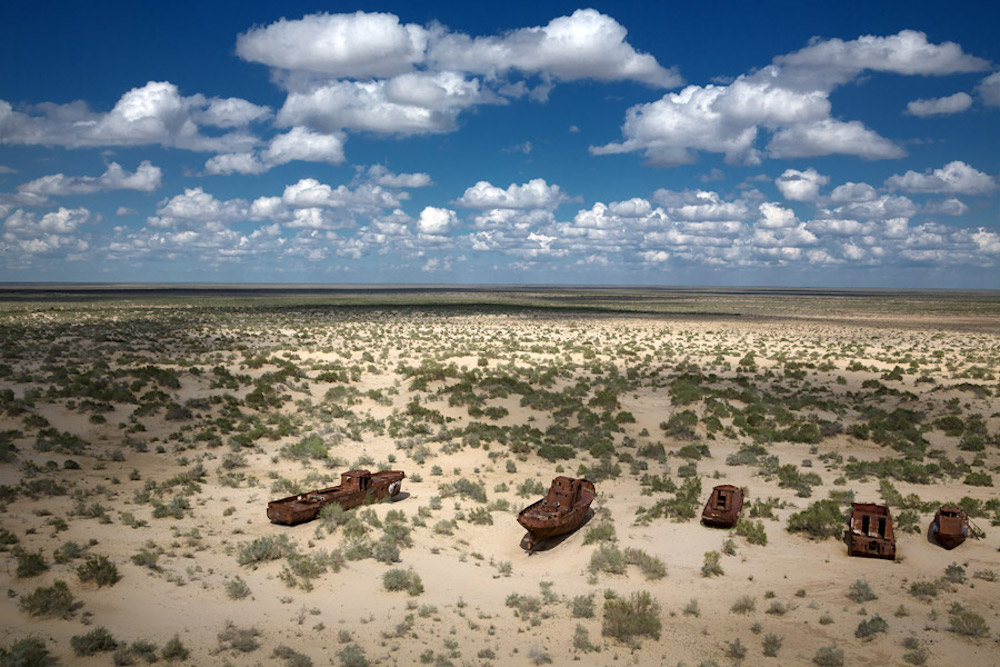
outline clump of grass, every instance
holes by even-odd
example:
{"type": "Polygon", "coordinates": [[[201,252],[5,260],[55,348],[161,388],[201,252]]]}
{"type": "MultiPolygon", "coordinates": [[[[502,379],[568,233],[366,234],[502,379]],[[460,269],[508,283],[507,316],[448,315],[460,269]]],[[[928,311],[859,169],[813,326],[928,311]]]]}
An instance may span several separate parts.
{"type": "Polygon", "coordinates": [[[909,594],[924,601],[937,597],[939,591],[937,583],[932,581],[915,581],[910,584],[909,590],[909,594]]]}
{"type": "Polygon", "coordinates": [[[869,619],[861,621],[855,631],[855,637],[867,641],[871,641],[876,635],[887,632],[888,628],[888,622],[879,615],[876,614],[869,619]]]}
{"type": "Polygon", "coordinates": [[[820,500],[810,505],[806,510],[793,514],[789,518],[787,530],[791,532],[801,532],[814,539],[821,540],[833,537],[838,537],[843,533],[846,519],[840,504],[834,500],[820,500]]]}
{"type": "Polygon", "coordinates": [[[721,576],[725,573],[720,563],[721,559],[721,553],[714,551],[709,551],[704,554],[704,563],[701,569],[702,577],[721,576]]]}
{"type": "Polygon", "coordinates": [[[768,634],[763,637],[762,641],[763,655],[766,657],[776,657],[783,643],[783,638],[774,634],[768,634]]]}
{"type": "Polygon", "coordinates": [[[44,639],[32,636],[17,641],[10,648],[0,647],[0,664],[21,667],[45,667],[56,664],[56,660],[50,655],[44,639]]]}
{"type": "Polygon", "coordinates": [[[908,650],[903,656],[904,661],[912,665],[922,665],[926,663],[930,653],[926,646],[922,645],[917,637],[911,635],[902,641],[902,647],[908,650]]]}
{"type": "Polygon", "coordinates": [[[602,635],[615,638],[627,643],[633,642],[635,637],[648,636],[658,639],[662,625],[660,618],[660,604],[646,591],[641,591],[630,595],[628,599],[616,597],[605,600],[604,607],[604,615],[602,621],[602,635]]]}
{"type": "Polygon", "coordinates": [[[518,615],[522,617],[537,612],[541,609],[542,603],[541,599],[535,596],[523,595],[516,593],[510,593],[507,597],[505,602],[506,606],[515,609],[518,615]]]}
{"type": "Polygon", "coordinates": [[[88,558],[86,562],[78,567],[77,571],[80,581],[85,582],[92,582],[96,583],[98,587],[111,586],[118,582],[121,578],[116,566],[107,556],[101,555],[96,555],[88,558]]]}
{"type": "Polygon", "coordinates": [[[105,627],[101,626],[85,634],[71,637],[70,644],[76,656],[91,656],[101,652],[108,652],[113,651],[117,648],[118,643],[110,632],[105,627]]]}
{"type": "Polygon", "coordinates": [[[748,613],[756,609],[756,600],[753,596],[745,595],[739,597],[731,607],[731,613],[748,613]]]}
{"type": "Polygon", "coordinates": [[[312,667],[313,663],[309,657],[285,645],[280,645],[272,651],[272,657],[283,659],[289,667],[312,667]]]}
{"type": "Polygon", "coordinates": [[[383,576],[383,585],[386,590],[391,591],[406,591],[409,595],[414,596],[420,595],[424,590],[423,584],[418,574],[411,570],[403,570],[398,568],[394,568],[385,572],[383,576]]]}
{"type": "Polygon", "coordinates": [[[595,607],[594,594],[575,596],[570,602],[570,609],[572,617],[577,618],[593,618],[595,614],[595,607]]]}
{"type": "Polygon", "coordinates": [[[31,593],[21,597],[19,601],[19,608],[32,616],[47,618],[70,618],[77,606],[72,594],[64,581],[56,580],[51,587],[38,587],[31,593]]]}
{"type": "Polygon", "coordinates": [[[696,599],[692,598],[685,606],[683,609],[683,614],[686,616],[700,617],[700,607],[698,602],[696,599]]]}
{"type": "Polygon", "coordinates": [[[599,650],[600,648],[591,643],[588,629],[581,624],[577,624],[574,634],[573,641],[573,646],[577,651],[590,652],[599,650]]]}
{"type": "Polygon", "coordinates": [[[812,662],[820,667],[842,667],[844,664],[844,651],[835,645],[828,645],[818,649],[812,660],[812,662]]]}
{"type": "Polygon", "coordinates": [[[17,547],[13,552],[17,558],[17,563],[16,574],[17,578],[30,578],[38,575],[48,570],[49,566],[40,549],[38,552],[28,552],[17,547]]]}
{"type": "Polygon", "coordinates": [[[249,653],[256,650],[260,647],[260,643],[257,639],[261,633],[255,627],[243,628],[237,627],[232,621],[227,620],[223,631],[219,632],[217,637],[219,642],[220,650],[232,650],[244,653],[249,653]]]}
{"type": "Polygon", "coordinates": [[[741,640],[738,638],[731,642],[725,641],[726,647],[723,654],[728,658],[739,661],[745,658],[748,651],[747,647],[742,644],[741,640]]]}
{"type": "Polygon", "coordinates": [[[878,599],[878,597],[872,590],[869,584],[864,579],[858,579],[850,586],[847,595],[848,598],[857,603],[862,603],[873,600],[878,599]]]}
{"type": "Polygon", "coordinates": [[[736,526],[735,530],[736,534],[746,538],[751,545],[767,546],[767,536],[765,527],[762,521],[758,520],[756,521],[740,519],[736,526]]]}
{"type": "Polygon", "coordinates": [[[966,580],[966,569],[956,563],[953,563],[947,566],[944,576],[944,579],[950,583],[955,584],[963,584],[966,580]]]}
{"type": "Polygon", "coordinates": [[[344,646],[341,650],[337,652],[341,667],[368,667],[370,663],[365,654],[364,650],[360,647],[352,643],[344,646]]]}
{"type": "Polygon", "coordinates": [[[297,552],[297,546],[286,534],[282,533],[278,535],[262,536],[247,544],[242,544],[237,560],[241,566],[255,565],[259,563],[284,558],[297,552]]]}
{"type": "Polygon", "coordinates": [[[179,638],[179,636],[175,634],[164,646],[161,652],[161,656],[164,660],[171,661],[179,660],[180,661],[186,660],[190,654],[189,650],[185,647],[179,638]]]}
{"type": "Polygon", "coordinates": [[[584,538],[584,545],[599,542],[614,542],[616,539],[616,533],[614,524],[609,514],[605,513],[599,521],[593,522],[587,527],[584,538]]]}
{"type": "Polygon", "coordinates": [[[985,620],[981,615],[966,609],[956,602],[951,608],[949,618],[950,625],[949,629],[959,635],[973,637],[990,637],[990,629],[985,620]]]}
{"type": "Polygon", "coordinates": [[[238,576],[226,582],[225,587],[226,594],[229,599],[236,600],[244,599],[251,594],[251,590],[249,586],[241,577],[238,576]]]}

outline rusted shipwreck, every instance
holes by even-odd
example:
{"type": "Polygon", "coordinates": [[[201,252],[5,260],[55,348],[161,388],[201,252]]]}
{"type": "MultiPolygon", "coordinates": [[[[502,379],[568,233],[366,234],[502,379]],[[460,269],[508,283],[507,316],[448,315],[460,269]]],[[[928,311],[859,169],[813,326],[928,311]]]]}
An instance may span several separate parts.
{"type": "Polygon", "coordinates": [[[935,515],[930,527],[931,534],[937,543],[946,549],[950,550],[962,544],[970,534],[970,525],[967,513],[958,506],[945,505],[939,508],[935,515]]]}
{"type": "Polygon", "coordinates": [[[404,471],[384,471],[372,473],[367,470],[352,470],[341,473],[341,485],[275,500],[268,503],[267,516],[274,523],[294,525],[315,519],[324,506],[334,503],[338,504],[346,510],[367,502],[373,502],[393,497],[400,493],[402,480],[405,476],[404,471]]]}
{"type": "Polygon", "coordinates": [[[524,508],[518,515],[518,521],[529,533],[521,543],[524,548],[531,550],[544,540],[571,532],[579,527],[587,517],[590,506],[595,497],[595,487],[593,483],[583,478],[571,478],[564,476],[557,476],[552,482],[546,497],[524,508]]]}
{"type": "Polygon", "coordinates": [[[738,521],[744,499],[744,492],[738,487],[726,484],[714,487],[704,507],[702,514],[702,521],[705,525],[719,527],[732,527],[738,521]]]}
{"type": "Polygon", "coordinates": [[[865,503],[852,503],[852,510],[846,533],[846,540],[848,548],[848,556],[855,556],[894,559],[896,554],[896,546],[889,508],[885,505],[881,505],[865,503]]]}

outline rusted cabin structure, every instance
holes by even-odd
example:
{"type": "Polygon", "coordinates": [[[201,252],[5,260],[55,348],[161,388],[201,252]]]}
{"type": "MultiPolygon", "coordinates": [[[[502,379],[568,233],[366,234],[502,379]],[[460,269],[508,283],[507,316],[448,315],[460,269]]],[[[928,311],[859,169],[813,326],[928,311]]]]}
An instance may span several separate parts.
{"type": "Polygon", "coordinates": [[[935,515],[930,527],[931,534],[937,543],[949,550],[961,545],[966,539],[970,532],[969,518],[966,512],[959,507],[946,505],[939,508],[935,515]]]}
{"type": "Polygon", "coordinates": [[[528,532],[527,539],[521,543],[528,549],[532,549],[545,539],[568,533],[578,528],[586,518],[596,492],[594,484],[583,478],[571,478],[564,476],[557,476],[552,482],[545,498],[539,500],[523,509],[518,516],[518,521],[528,532]]]}
{"type": "Polygon", "coordinates": [[[889,506],[865,503],[852,503],[852,510],[846,533],[846,538],[849,556],[857,556],[890,559],[894,559],[896,554],[896,547],[889,506]]]}
{"type": "Polygon", "coordinates": [[[719,527],[732,527],[738,521],[744,500],[743,490],[733,485],[720,485],[714,487],[704,507],[702,514],[702,521],[705,525],[719,527]]]}
{"type": "Polygon", "coordinates": [[[405,476],[404,471],[384,471],[373,473],[367,470],[352,470],[341,473],[341,485],[280,499],[267,503],[267,517],[274,523],[294,525],[315,519],[324,506],[334,503],[338,504],[346,510],[367,502],[373,502],[392,497],[400,493],[402,480],[405,476]]]}

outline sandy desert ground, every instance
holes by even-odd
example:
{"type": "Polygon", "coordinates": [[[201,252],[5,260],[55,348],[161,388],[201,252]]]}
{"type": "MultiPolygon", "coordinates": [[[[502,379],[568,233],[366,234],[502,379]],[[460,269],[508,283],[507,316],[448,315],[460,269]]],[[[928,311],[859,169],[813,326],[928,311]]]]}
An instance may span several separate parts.
{"type": "Polygon", "coordinates": [[[0,304],[0,558],[7,593],[0,605],[0,643],[8,659],[47,655],[66,664],[506,665],[510,664],[763,665],[1000,665],[1000,305],[999,295],[755,294],[670,293],[357,295],[337,301],[316,296],[8,295],[0,304]],[[268,500],[333,484],[350,468],[406,471],[402,495],[294,527],[271,524],[264,514],[268,500]],[[587,476],[597,484],[596,512],[584,528],[531,554],[522,549],[517,511],[540,496],[555,475],[587,476]],[[896,561],[848,557],[841,535],[850,501],[889,503],[897,532],[896,561]],[[928,539],[928,523],[943,502],[961,503],[985,535],[948,552],[928,539]],[[748,496],[738,528],[705,528],[697,518],[712,486],[741,485],[748,496]]]}

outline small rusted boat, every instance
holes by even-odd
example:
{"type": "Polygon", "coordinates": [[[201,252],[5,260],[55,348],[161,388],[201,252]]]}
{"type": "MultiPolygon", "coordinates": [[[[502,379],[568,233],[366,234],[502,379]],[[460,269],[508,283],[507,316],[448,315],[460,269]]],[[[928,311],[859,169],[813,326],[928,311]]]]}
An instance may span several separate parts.
{"type": "Polygon", "coordinates": [[[531,550],[543,540],[571,532],[579,527],[587,517],[590,506],[595,497],[595,485],[587,479],[558,476],[552,482],[546,497],[524,508],[518,515],[518,521],[529,533],[522,545],[531,550]]]}
{"type": "Polygon", "coordinates": [[[846,536],[849,556],[858,556],[891,559],[895,559],[896,547],[890,512],[888,506],[864,503],[852,503],[852,512],[849,520],[846,536]]]}
{"type": "Polygon", "coordinates": [[[384,471],[372,473],[367,470],[352,470],[341,473],[341,485],[279,499],[268,503],[267,516],[274,523],[294,525],[315,519],[324,506],[334,503],[338,504],[346,510],[367,502],[373,502],[393,497],[400,492],[402,479],[406,476],[403,471],[384,471]]]}
{"type": "Polygon", "coordinates": [[[738,487],[731,485],[720,485],[713,488],[702,514],[702,521],[705,525],[719,527],[732,527],[738,521],[744,499],[743,491],[738,487]]]}
{"type": "Polygon", "coordinates": [[[932,536],[943,547],[950,550],[962,544],[970,534],[969,518],[965,511],[956,506],[946,505],[939,508],[935,515],[930,527],[932,536]]]}

